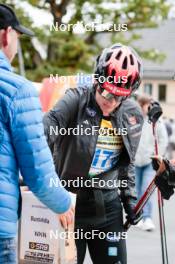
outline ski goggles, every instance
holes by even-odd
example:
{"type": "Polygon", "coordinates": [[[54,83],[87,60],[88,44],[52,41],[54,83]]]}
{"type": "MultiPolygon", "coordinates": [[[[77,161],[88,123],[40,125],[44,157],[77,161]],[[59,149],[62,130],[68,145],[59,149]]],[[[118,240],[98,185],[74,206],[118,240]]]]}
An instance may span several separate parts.
{"type": "Polygon", "coordinates": [[[109,92],[105,89],[103,88],[99,85],[97,89],[98,93],[104,98],[106,98],[104,99],[111,101],[109,100],[115,99],[116,102],[120,102],[126,97],[122,96],[118,96],[113,94],[109,92]]]}

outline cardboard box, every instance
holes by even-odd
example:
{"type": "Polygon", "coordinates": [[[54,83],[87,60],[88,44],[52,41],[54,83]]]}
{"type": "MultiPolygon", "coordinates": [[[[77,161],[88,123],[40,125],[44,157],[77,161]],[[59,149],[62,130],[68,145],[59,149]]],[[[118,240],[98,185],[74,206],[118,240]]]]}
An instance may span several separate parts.
{"type": "MultiPolygon", "coordinates": [[[[61,226],[58,220],[58,216],[49,209],[44,205],[29,191],[22,191],[22,209],[21,220],[19,226],[19,264],[42,264],[46,263],[59,264],[76,264],[76,253],[74,240],[71,238],[66,240],[66,235],[64,230],[61,226]]],[[[73,226],[68,230],[73,232],[73,226]]],[[[73,202],[75,202],[75,198],[73,195],[73,202]]]]}

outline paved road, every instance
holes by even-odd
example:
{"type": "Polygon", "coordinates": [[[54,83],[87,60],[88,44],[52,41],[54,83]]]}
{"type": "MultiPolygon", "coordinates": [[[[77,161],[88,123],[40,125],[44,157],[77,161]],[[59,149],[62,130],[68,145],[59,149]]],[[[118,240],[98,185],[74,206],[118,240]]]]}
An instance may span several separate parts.
{"type": "MultiPolygon", "coordinates": [[[[161,254],[160,237],[159,228],[158,209],[156,200],[156,196],[155,198],[154,221],[156,225],[156,230],[153,232],[147,232],[139,230],[133,227],[129,230],[128,235],[127,243],[128,253],[128,264],[162,264],[161,259],[161,254]]],[[[168,248],[169,256],[169,264],[175,264],[175,195],[169,202],[165,201],[164,205],[167,235],[168,248]]],[[[85,264],[90,264],[92,263],[89,257],[89,254],[87,254],[85,264]]],[[[106,264],[108,263],[103,263],[106,264]]]]}
{"type": "MultiPolygon", "coordinates": [[[[138,230],[134,228],[128,232],[128,264],[161,264],[161,250],[160,237],[159,228],[158,209],[156,201],[155,202],[156,205],[154,211],[154,221],[157,227],[155,231],[150,233],[138,230]]],[[[167,236],[168,249],[169,257],[169,264],[175,264],[175,197],[169,201],[165,201],[164,206],[166,226],[167,236]]]]}

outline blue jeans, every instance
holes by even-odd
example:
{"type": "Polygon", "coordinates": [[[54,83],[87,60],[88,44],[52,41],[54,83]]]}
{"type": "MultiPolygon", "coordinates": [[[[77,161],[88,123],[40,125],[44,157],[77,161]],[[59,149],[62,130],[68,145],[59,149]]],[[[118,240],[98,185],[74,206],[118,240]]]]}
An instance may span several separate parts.
{"type": "Polygon", "coordinates": [[[0,264],[17,264],[17,248],[16,239],[14,238],[0,238],[0,264]]]}
{"type": "MultiPolygon", "coordinates": [[[[151,164],[148,164],[148,165],[140,167],[137,167],[136,165],[136,189],[138,197],[139,200],[144,193],[147,188],[152,180],[155,174],[154,170],[153,169],[151,164]]],[[[143,212],[143,219],[148,218],[152,218],[153,204],[153,199],[152,195],[144,207],[143,212]]]]}

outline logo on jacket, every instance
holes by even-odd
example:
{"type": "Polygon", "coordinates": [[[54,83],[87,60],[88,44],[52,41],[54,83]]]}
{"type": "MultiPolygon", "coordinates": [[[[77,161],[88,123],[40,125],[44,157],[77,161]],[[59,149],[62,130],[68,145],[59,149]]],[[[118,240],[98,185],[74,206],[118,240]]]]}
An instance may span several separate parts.
{"type": "Polygon", "coordinates": [[[119,242],[120,241],[120,237],[116,234],[107,234],[106,240],[110,242],[119,242]]]}
{"type": "Polygon", "coordinates": [[[136,125],[137,123],[136,117],[134,116],[132,116],[128,118],[130,124],[132,125],[136,125]]]}
{"type": "Polygon", "coordinates": [[[95,111],[91,108],[87,107],[86,110],[86,112],[89,116],[94,117],[96,115],[96,111],[95,111]]]}
{"type": "Polygon", "coordinates": [[[87,125],[89,124],[88,120],[84,120],[83,123],[87,125]]]}
{"type": "Polygon", "coordinates": [[[108,250],[108,256],[117,256],[118,255],[118,251],[117,247],[109,247],[108,250]]]}

